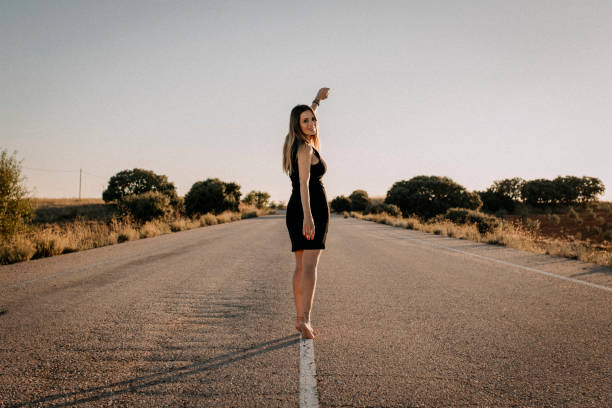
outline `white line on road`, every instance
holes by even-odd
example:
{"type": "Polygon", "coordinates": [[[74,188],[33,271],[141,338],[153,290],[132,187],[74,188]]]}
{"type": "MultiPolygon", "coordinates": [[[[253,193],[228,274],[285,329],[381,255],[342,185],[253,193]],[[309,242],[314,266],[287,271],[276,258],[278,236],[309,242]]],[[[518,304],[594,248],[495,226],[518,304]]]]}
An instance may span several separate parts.
{"type": "Polygon", "coordinates": [[[430,243],[430,242],[419,239],[407,237],[402,237],[399,239],[414,241],[434,247],[448,250],[471,256],[483,259],[513,267],[537,273],[556,278],[569,281],[580,284],[612,292],[612,288],[585,281],[548,272],[525,266],[501,260],[460,250],[450,247],[430,243]]]}
{"type": "Polygon", "coordinates": [[[307,408],[318,407],[318,397],[316,387],[316,373],[314,357],[314,344],[312,339],[300,339],[299,378],[299,404],[300,408],[307,408]]]}

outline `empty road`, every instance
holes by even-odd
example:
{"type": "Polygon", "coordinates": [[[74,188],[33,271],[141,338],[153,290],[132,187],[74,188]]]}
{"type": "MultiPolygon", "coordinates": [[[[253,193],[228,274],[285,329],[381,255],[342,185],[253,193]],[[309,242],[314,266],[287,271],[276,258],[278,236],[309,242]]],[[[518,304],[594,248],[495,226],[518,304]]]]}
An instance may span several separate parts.
{"type": "MultiPolygon", "coordinates": [[[[239,407],[244,406],[298,407],[300,403],[299,361],[301,342],[294,326],[295,316],[291,280],[295,263],[285,225],[284,212],[278,214],[192,230],[85,251],[0,267],[0,407],[129,406],[239,407]]],[[[612,407],[612,268],[422,233],[334,215],[330,220],[326,251],[321,254],[312,320],[318,335],[314,342],[316,402],[323,407],[612,407]]]]}

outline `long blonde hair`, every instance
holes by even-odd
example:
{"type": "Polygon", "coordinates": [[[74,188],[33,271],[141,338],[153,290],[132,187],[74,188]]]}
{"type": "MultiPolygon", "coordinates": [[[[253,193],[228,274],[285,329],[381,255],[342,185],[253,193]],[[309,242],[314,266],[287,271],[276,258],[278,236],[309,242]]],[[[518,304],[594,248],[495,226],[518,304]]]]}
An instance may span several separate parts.
{"type": "Polygon", "coordinates": [[[312,144],[318,150],[320,150],[320,145],[318,131],[311,140],[301,131],[300,122],[300,116],[303,112],[308,110],[312,113],[314,118],[316,119],[315,112],[307,105],[297,105],[291,110],[289,125],[289,131],[285,139],[282,158],[283,170],[286,174],[291,175],[293,171],[292,158],[292,151],[297,150],[302,144],[312,144]]]}

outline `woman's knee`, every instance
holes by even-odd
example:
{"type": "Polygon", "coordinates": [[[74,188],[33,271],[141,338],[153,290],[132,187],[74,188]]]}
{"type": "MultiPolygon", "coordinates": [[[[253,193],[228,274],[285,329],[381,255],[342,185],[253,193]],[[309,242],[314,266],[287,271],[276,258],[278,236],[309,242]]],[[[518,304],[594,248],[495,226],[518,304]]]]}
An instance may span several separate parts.
{"type": "Polygon", "coordinates": [[[305,251],[303,256],[302,259],[302,268],[305,270],[311,271],[316,270],[319,258],[319,251],[305,251]]]}
{"type": "Polygon", "coordinates": [[[303,269],[302,265],[303,263],[303,255],[304,251],[302,250],[298,251],[295,251],[296,261],[296,273],[301,273],[302,269],[303,269]]]}

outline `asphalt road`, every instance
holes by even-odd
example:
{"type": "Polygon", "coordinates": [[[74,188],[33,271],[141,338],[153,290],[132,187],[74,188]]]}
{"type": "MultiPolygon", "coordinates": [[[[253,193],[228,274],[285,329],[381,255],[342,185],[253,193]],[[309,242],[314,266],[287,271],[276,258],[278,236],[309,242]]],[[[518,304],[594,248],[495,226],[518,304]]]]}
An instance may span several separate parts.
{"type": "MultiPolygon", "coordinates": [[[[0,267],[0,407],[46,406],[228,406],[298,406],[298,374],[299,338],[294,326],[295,314],[291,284],[294,263],[283,213],[192,230],[24,263],[0,267]]],[[[354,219],[331,216],[326,250],[321,254],[312,320],[319,334],[314,343],[318,403],[323,407],[612,407],[612,268],[432,235],[354,219]]]]}

